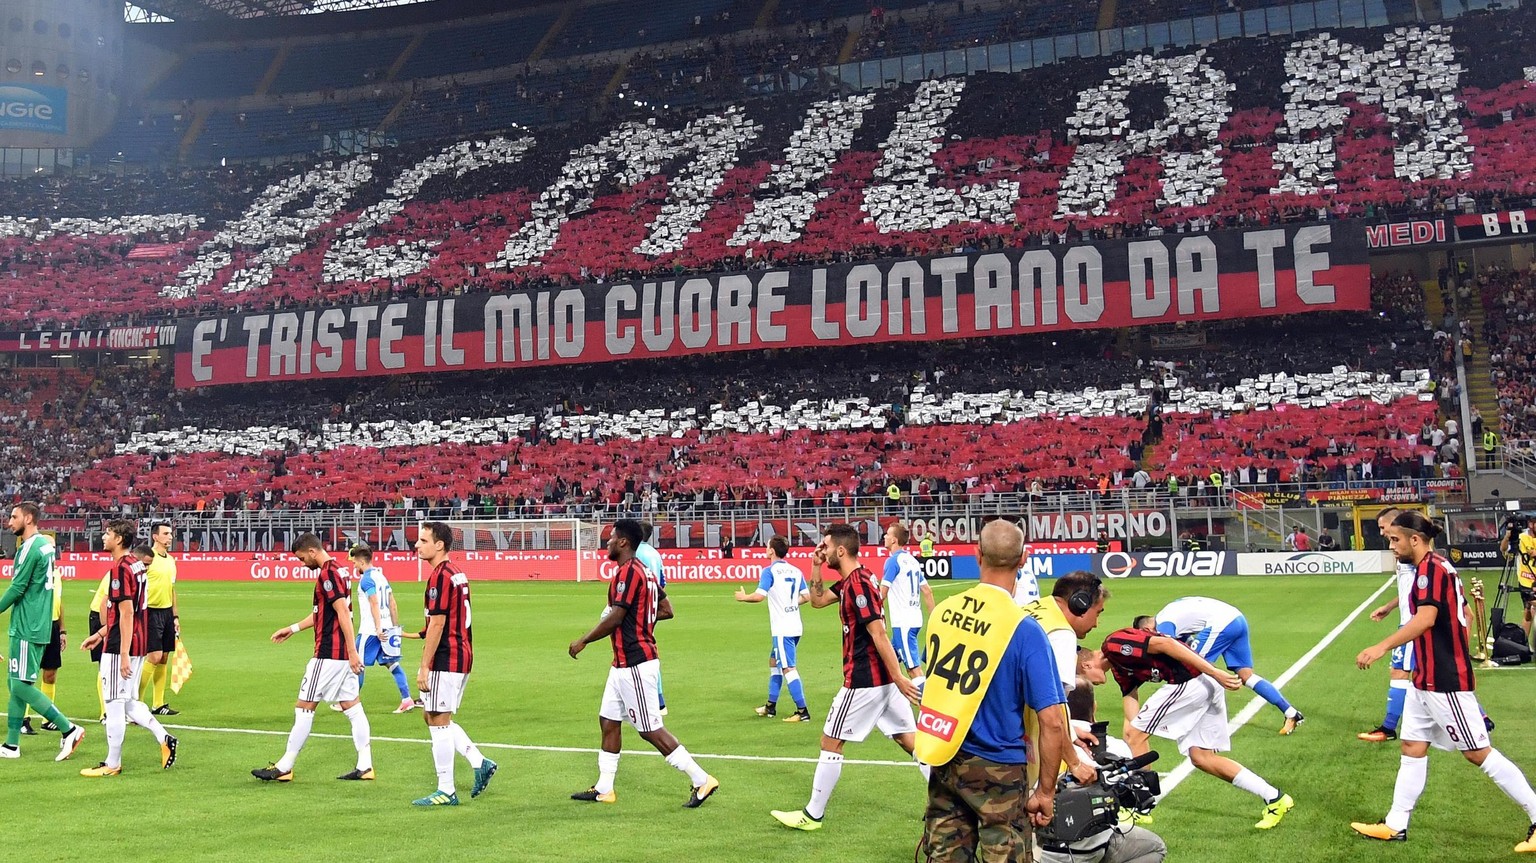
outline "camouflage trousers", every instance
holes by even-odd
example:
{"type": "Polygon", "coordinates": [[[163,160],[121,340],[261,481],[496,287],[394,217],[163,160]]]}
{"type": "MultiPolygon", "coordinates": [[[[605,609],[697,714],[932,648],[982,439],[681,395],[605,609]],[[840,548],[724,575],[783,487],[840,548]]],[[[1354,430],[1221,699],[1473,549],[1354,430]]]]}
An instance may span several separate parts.
{"type": "Polygon", "coordinates": [[[933,768],[929,784],[923,839],[919,847],[918,860],[934,863],[1028,863],[1032,860],[1030,827],[1026,818],[1021,817],[1027,797],[1026,764],[1000,764],[961,752],[948,764],[933,768]]]}

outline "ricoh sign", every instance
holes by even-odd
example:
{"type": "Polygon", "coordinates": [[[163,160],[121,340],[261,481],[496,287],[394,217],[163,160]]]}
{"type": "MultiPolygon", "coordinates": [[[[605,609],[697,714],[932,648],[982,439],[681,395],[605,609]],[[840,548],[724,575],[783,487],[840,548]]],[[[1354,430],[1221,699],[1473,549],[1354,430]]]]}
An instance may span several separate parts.
{"type": "Polygon", "coordinates": [[[28,131],[63,134],[67,131],[67,91],[62,88],[39,86],[6,85],[0,87],[0,131],[28,131]]]}

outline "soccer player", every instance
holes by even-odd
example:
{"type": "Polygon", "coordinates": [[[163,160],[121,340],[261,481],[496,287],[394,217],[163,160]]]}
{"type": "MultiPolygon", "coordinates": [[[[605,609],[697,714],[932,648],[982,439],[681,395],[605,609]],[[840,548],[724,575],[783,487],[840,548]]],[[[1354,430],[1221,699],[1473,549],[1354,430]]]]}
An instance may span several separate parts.
{"type": "Polygon", "coordinates": [[[789,545],[783,536],[774,536],[768,543],[769,565],[762,571],[757,588],[752,594],[738,588],[734,596],[737,601],[749,603],[768,602],[771,640],[769,684],[767,703],[755,709],[758,716],[773,718],[776,714],[776,702],[785,683],[797,709],[785,722],[811,722],[796,662],[798,643],[803,632],[800,606],[809,600],[810,595],[802,572],[786,560],[789,545]]]}
{"type": "Polygon", "coordinates": [[[1416,576],[1408,601],[1411,619],[1387,639],[1362,651],[1357,658],[1358,668],[1367,669],[1397,646],[1413,642],[1415,661],[1399,733],[1402,754],[1390,810],[1381,823],[1351,823],[1356,833],[1379,840],[1404,842],[1412,812],[1426,784],[1429,746],[1460,751],[1525,811],[1530,827],[1514,849],[1516,853],[1536,852],[1536,793],[1518,767],[1492,746],[1488,730],[1476,718],[1481,710],[1475,696],[1474,666],[1471,658],[1462,583],[1453,566],[1432,548],[1441,528],[1417,512],[1403,512],[1396,515],[1388,529],[1389,546],[1400,561],[1414,565],[1416,576]]]}
{"type": "Polygon", "coordinates": [[[10,585],[0,598],[0,612],[11,610],[9,629],[9,693],[6,742],[0,746],[0,758],[19,759],[19,739],[26,709],[29,705],[41,716],[61,729],[61,746],[56,762],[69,758],[84,738],[84,729],[70,722],[35,685],[39,677],[40,663],[51,635],[53,600],[50,584],[56,550],[51,540],[38,531],[41,508],[33,502],[21,502],[11,509],[8,524],[17,540],[13,574],[10,585]]]}
{"type": "Polygon", "coordinates": [[[180,712],[166,704],[165,695],[170,655],[174,653],[179,632],[179,616],[175,589],[176,563],[169,553],[174,542],[174,530],[169,523],[161,522],[154,525],[151,532],[154,558],[148,568],[149,650],[145,660],[149,671],[143,682],[144,691],[140,695],[141,699],[154,706],[153,713],[159,716],[175,716],[180,712]]]}
{"type": "MultiPolygon", "coordinates": [[[[642,527],[643,540],[635,552],[635,558],[644,566],[656,574],[660,588],[664,593],[666,586],[666,577],[664,561],[659,552],[650,541],[653,534],[653,526],[648,522],[643,522],[642,527]]],[[[662,678],[659,669],[656,683],[660,716],[668,716],[668,710],[665,698],[662,678]]]]}
{"type": "Polygon", "coordinates": [[[570,795],[573,800],[611,804],[617,801],[614,785],[622,744],[622,722],[627,719],[642,737],[663,755],[669,765],[688,775],[691,787],[685,808],[698,808],[719,789],[719,782],[700,767],[686,749],[662,724],[656,683],[660,664],[654,636],[655,623],[673,616],[671,605],[659,583],[659,575],[636,561],[635,552],[643,540],[642,524],[630,518],[615,522],[608,543],[608,558],[618,566],[609,584],[608,604],[595,628],[568,646],[568,654],[575,660],[588,644],[608,637],[612,642],[613,658],[599,711],[602,740],[598,760],[599,780],[588,790],[570,795]]]}
{"type": "Polygon", "coordinates": [[[1285,736],[1292,734],[1305,719],[1284,697],[1272,683],[1254,673],[1252,651],[1246,619],[1237,608],[1227,603],[1207,597],[1192,596],[1174,600],[1157,613],[1155,619],[1149,616],[1137,617],[1135,625],[1183,641],[1203,658],[1213,660],[1220,658],[1229,671],[1236,673],[1243,684],[1283,712],[1284,721],[1278,734],[1285,736]]]}
{"type": "Polygon", "coordinates": [[[423,522],[415,545],[418,558],[432,569],[425,592],[426,629],[423,634],[424,648],[416,682],[422,697],[424,718],[430,734],[433,761],[438,783],[435,792],[413,801],[416,806],[459,805],[454,780],[454,752],[463,755],[475,771],[471,797],[478,797],[485,790],[499,765],[483,756],[464,730],[454,720],[466,688],[473,661],[472,626],[469,580],[448,558],[453,544],[452,529],[443,522],[423,522]]]}
{"type": "MultiPolygon", "coordinates": [[[[62,656],[67,644],[67,633],[63,628],[62,618],[63,608],[61,576],[56,563],[50,570],[50,587],[53,596],[52,629],[51,639],[42,657],[39,689],[51,702],[56,700],[57,671],[62,666],[62,656]]],[[[30,717],[34,713],[29,706],[28,717],[23,720],[22,735],[33,735],[37,733],[31,728],[30,717]]],[[[53,722],[44,720],[41,728],[46,731],[55,731],[59,730],[53,722]]]]}
{"type": "Polygon", "coordinates": [[[1120,687],[1127,721],[1122,736],[1137,756],[1148,752],[1150,735],[1176,741],[1180,753],[1187,756],[1195,767],[1261,798],[1266,804],[1256,828],[1269,829],[1277,825],[1294,805],[1293,799],[1244,766],[1220,754],[1231,749],[1224,689],[1235,691],[1243,687],[1237,674],[1216,669],[1209,661],[1176,639],[1133,626],[1111,633],[1091,661],[1112,674],[1120,687]],[[1158,681],[1165,684],[1140,706],[1136,696],[1141,684],[1158,681]]]}
{"type": "MultiPolygon", "coordinates": [[[[380,568],[372,564],[373,550],[365,544],[358,544],[349,549],[349,559],[359,576],[359,591],[366,601],[361,613],[358,635],[364,666],[381,665],[391,672],[401,697],[400,705],[393,712],[398,715],[410,711],[415,705],[410,695],[407,679],[400,664],[401,652],[401,635],[398,625],[400,619],[392,588],[380,568]]],[[[364,681],[365,673],[359,676],[359,694],[364,681]]]]}
{"type": "Polygon", "coordinates": [[[300,684],[293,725],[288,738],[286,751],[277,763],[250,771],[253,776],[264,781],[291,782],[294,777],[294,764],[312,729],[315,707],[320,702],[340,703],[351,727],[351,734],[358,755],[355,769],[337,778],[342,780],[369,781],[376,779],[371,757],[371,727],[358,697],[362,660],[357,650],[350,603],[349,573],[330,556],[315,533],[300,534],[289,548],[295,558],[315,573],[312,612],[300,621],[275,631],[269,639],[277,645],[309,627],[315,630],[314,650],[300,684]]]}
{"type": "MultiPolygon", "coordinates": [[[[1385,717],[1377,728],[1357,734],[1358,739],[1370,742],[1383,742],[1398,739],[1398,730],[1408,692],[1412,688],[1413,644],[1411,641],[1395,646],[1391,653],[1389,687],[1385,717]]],[[[1393,600],[1374,610],[1370,616],[1373,621],[1382,621],[1394,610],[1399,611],[1399,627],[1407,625],[1412,617],[1409,601],[1417,574],[1415,565],[1399,559],[1396,572],[1397,593],[1393,600]]],[[[1388,537],[1393,519],[1403,510],[1390,506],[1378,514],[1377,521],[1382,537],[1388,537]]]]}
{"type": "MultiPolygon", "coordinates": [[[[814,609],[838,604],[843,631],[844,683],[832,701],[824,729],[809,802],[802,810],[770,812],[774,818],[789,828],[810,831],[821,829],[827,804],[840,776],[845,742],[861,742],[876,728],[891,738],[910,755],[913,751],[916,727],[909,703],[917,704],[921,696],[917,684],[906,676],[885,630],[879,593],[872,573],[858,562],[859,539],[856,529],[846,524],[833,524],[825,532],[813,558],[814,571],[809,600],[814,609]],[[834,569],[842,578],[829,588],[823,583],[823,567],[834,569]]],[[[926,783],[929,772],[926,766],[921,767],[926,783]]]]}
{"type": "Polygon", "coordinates": [[[129,720],[151,731],[160,745],[162,769],[169,769],[177,759],[178,739],[167,733],[146,705],[138,699],[141,675],[148,643],[147,576],[145,565],[128,550],[136,534],[136,526],[127,520],[112,520],[106,525],[102,538],[103,550],[116,560],[110,578],[103,625],[82,642],[82,649],[102,648],[99,675],[106,706],[105,724],[108,746],[106,760],[79,772],[83,777],[100,778],[120,775],[122,771],[122,747],[129,720]]]}
{"type": "MultiPolygon", "coordinates": [[[[1518,589],[1524,609],[1521,626],[1525,633],[1526,641],[1530,642],[1533,615],[1536,615],[1536,518],[1529,518],[1527,522],[1527,529],[1518,535],[1518,546],[1515,550],[1518,555],[1519,562],[1517,574],[1518,582],[1518,589]]],[[[1501,554],[1506,555],[1511,553],[1509,536],[1507,532],[1500,540],[1499,549],[1501,554]]]]}
{"type": "Polygon", "coordinates": [[[889,615],[892,643],[899,660],[921,692],[924,682],[919,638],[923,625],[923,602],[930,614],[936,602],[919,561],[904,547],[910,537],[908,527],[895,521],[885,531],[883,545],[890,552],[880,584],[881,603],[889,615]]]}

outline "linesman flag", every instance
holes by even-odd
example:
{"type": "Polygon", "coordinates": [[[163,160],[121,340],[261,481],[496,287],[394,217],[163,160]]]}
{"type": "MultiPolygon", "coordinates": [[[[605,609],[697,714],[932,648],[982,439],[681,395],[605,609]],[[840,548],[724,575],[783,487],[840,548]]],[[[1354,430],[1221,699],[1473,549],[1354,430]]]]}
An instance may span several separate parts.
{"type": "Polygon", "coordinates": [[[175,650],[172,662],[170,684],[172,692],[179,695],[184,685],[191,678],[193,671],[193,664],[182,639],[178,637],[175,644],[175,650]]]}

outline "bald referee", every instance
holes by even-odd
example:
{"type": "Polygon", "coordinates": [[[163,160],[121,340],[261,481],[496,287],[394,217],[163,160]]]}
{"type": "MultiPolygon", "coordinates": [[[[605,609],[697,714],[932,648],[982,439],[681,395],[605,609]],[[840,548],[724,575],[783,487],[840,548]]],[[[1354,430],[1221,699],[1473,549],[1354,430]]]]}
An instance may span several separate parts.
{"type": "Polygon", "coordinates": [[[147,567],[148,589],[148,652],[145,658],[146,667],[139,700],[152,706],[152,715],[173,716],[180,712],[168,706],[165,696],[169,656],[174,653],[179,630],[179,621],[175,590],[176,563],[169,553],[174,542],[174,530],[169,523],[159,522],[153,526],[151,534],[153,559],[147,567]]]}
{"type": "Polygon", "coordinates": [[[1066,701],[1050,642],[1042,626],[1013,601],[1016,574],[1023,555],[1023,535],[1017,526],[1001,519],[984,526],[978,548],[980,584],[939,604],[929,618],[929,668],[917,725],[914,755],[932,768],[919,857],[933,863],[997,863],[1030,858],[1030,825],[1041,827],[1051,822],[1058,771],[1069,745],[1066,711],[1052,708],[1066,701]],[[1040,740],[1027,739],[1023,719],[1025,706],[1039,712],[1040,740]],[[1035,788],[1028,788],[1028,763],[1032,757],[1041,765],[1035,788]]]}

